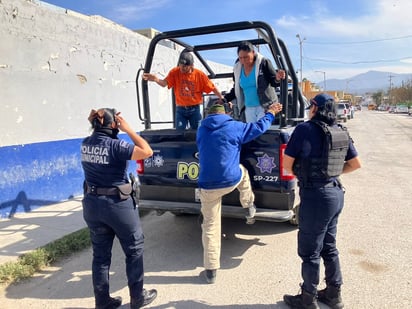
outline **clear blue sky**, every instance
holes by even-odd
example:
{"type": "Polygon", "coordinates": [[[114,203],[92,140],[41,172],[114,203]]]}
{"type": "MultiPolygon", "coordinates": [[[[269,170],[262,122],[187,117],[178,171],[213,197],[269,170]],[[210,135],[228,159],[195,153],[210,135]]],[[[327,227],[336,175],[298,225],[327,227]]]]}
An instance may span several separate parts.
{"type": "Polygon", "coordinates": [[[299,34],[302,41],[302,68],[303,76],[315,82],[322,82],[325,74],[326,78],[348,79],[357,74],[373,70],[396,73],[412,73],[412,0],[347,0],[341,1],[319,0],[286,0],[282,1],[268,0],[146,0],[47,0],[45,2],[87,15],[100,15],[130,29],[154,28],[160,31],[164,31],[238,21],[260,20],[269,23],[275,30],[278,36],[283,39],[288,47],[295,69],[300,69],[300,44],[296,35],[299,34]]]}

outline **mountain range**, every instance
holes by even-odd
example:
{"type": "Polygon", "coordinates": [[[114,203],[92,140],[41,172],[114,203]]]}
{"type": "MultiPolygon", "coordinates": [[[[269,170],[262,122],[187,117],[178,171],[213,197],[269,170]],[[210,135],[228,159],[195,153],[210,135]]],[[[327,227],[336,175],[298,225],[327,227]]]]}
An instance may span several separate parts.
{"type": "MultiPolygon", "coordinates": [[[[326,80],[326,90],[330,90],[343,91],[354,94],[359,95],[369,93],[373,93],[379,91],[388,91],[390,87],[399,87],[405,82],[412,80],[412,73],[402,74],[388,72],[374,71],[368,71],[368,72],[356,75],[350,78],[344,79],[332,79],[326,80]]],[[[323,89],[324,87],[324,82],[323,81],[316,83],[317,86],[323,89]]]]}

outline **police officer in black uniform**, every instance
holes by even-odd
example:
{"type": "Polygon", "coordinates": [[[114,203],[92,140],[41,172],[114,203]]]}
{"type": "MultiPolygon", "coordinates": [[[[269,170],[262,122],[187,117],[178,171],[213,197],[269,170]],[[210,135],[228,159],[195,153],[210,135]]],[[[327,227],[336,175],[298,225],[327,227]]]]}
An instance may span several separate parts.
{"type": "Polygon", "coordinates": [[[122,302],[121,297],[112,298],[109,294],[109,274],[114,236],[118,237],[126,258],[126,271],[131,301],[130,307],[134,309],[142,307],[152,302],[156,297],[158,292],[154,289],[146,291],[143,287],[143,250],[144,238],[140,222],[137,206],[131,196],[132,188],[127,176],[127,161],[147,158],[152,155],[152,150],[146,141],[133,131],[126,121],[115,109],[107,108],[92,110],[88,119],[92,126],[94,132],[90,136],[84,139],[81,146],[81,161],[85,176],[83,206],[83,216],[89,228],[93,249],[92,277],[95,299],[95,307],[101,309],[111,309],[118,308],[122,302]],[[134,144],[118,139],[117,135],[120,130],[128,134],[134,144]]]}
{"type": "Polygon", "coordinates": [[[357,152],[346,129],[336,123],[336,116],[334,98],[322,92],[311,100],[309,112],[310,121],[299,124],[295,129],[287,145],[283,165],[285,169],[297,176],[301,202],[299,212],[298,253],[302,260],[301,273],[303,279],[301,295],[284,295],[284,301],[291,308],[304,308],[315,309],[319,308],[317,299],[332,308],[343,308],[343,304],[340,291],[342,280],[338,251],[336,247],[336,238],[338,218],[344,205],[344,190],[339,179],[339,174],[351,172],[361,167],[357,152]],[[320,264],[321,257],[324,261],[326,288],[318,292],[320,264]]]}

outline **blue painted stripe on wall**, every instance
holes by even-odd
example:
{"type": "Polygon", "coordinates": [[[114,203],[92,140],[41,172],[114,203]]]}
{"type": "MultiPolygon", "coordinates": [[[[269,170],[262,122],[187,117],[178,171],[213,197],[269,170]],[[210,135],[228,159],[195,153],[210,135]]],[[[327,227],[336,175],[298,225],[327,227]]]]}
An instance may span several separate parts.
{"type": "MultiPolygon", "coordinates": [[[[8,217],[10,213],[15,211],[19,212],[32,210],[38,207],[60,202],[83,194],[82,185],[84,179],[80,161],[80,149],[82,139],[76,139],[19,145],[3,147],[0,147],[0,209],[2,218],[8,217]]],[[[129,163],[129,171],[135,174],[136,166],[135,162],[129,163]]],[[[128,140],[128,136],[123,134],[118,137],[128,140]]]]}

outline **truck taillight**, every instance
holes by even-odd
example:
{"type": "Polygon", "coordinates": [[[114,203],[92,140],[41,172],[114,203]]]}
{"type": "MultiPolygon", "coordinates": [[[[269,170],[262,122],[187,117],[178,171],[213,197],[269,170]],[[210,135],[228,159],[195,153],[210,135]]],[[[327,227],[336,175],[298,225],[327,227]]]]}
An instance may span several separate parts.
{"type": "Polygon", "coordinates": [[[140,175],[144,173],[144,160],[142,159],[140,160],[136,160],[137,165],[137,169],[136,171],[138,175],[140,175]]]}
{"type": "Polygon", "coordinates": [[[280,168],[280,179],[283,181],[289,181],[294,179],[296,177],[292,174],[287,172],[283,167],[283,162],[284,152],[286,148],[286,144],[281,144],[280,147],[279,164],[280,168]]]}

